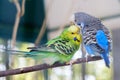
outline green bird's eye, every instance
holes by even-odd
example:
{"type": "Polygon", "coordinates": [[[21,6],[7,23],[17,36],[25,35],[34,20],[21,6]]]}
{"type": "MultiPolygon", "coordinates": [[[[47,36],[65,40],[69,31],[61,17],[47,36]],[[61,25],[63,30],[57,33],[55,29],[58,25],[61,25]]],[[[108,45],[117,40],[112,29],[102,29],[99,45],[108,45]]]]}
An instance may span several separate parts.
{"type": "Polygon", "coordinates": [[[70,34],[75,34],[73,32],[70,34]]]}

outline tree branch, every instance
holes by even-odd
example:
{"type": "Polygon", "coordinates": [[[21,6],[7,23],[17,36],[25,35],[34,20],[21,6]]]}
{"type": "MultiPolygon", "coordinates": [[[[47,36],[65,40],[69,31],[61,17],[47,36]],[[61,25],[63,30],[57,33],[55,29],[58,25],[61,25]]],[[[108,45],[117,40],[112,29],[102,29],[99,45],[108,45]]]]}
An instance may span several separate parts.
{"type": "Polygon", "coordinates": [[[25,11],[25,0],[22,0],[22,8],[21,8],[18,0],[13,0],[14,5],[15,4],[17,11],[16,17],[13,30],[12,37],[12,43],[11,41],[12,49],[15,45],[16,41],[17,31],[19,26],[20,18],[24,15],[25,11]]]}
{"type": "Polygon", "coordinates": [[[43,22],[43,24],[40,30],[37,38],[35,42],[35,46],[39,46],[38,45],[42,38],[44,33],[45,33],[46,27],[46,17],[43,22]]]}
{"type": "MultiPolygon", "coordinates": [[[[64,64],[59,63],[55,63],[57,64],[49,65],[45,64],[37,65],[29,67],[26,67],[15,69],[4,71],[0,71],[0,77],[7,76],[20,74],[30,72],[41,70],[48,69],[49,68],[53,68],[57,67],[70,65],[71,64],[62,63],[64,64]]],[[[82,63],[93,61],[101,60],[102,58],[99,56],[93,56],[95,57],[81,58],[77,59],[73,64],[77,64],[82,63]]]]}
{"type": "Polygon", "coordinates": [[[12,43],[11,41],[12,47],[15,45],[17,32],[18,27],[20,19],[21,13],[20,5],[18,1],[19,0],[13,0],[14,5],[15,4],[17,11],[16,17],[13,30],[12,37],[12,43]]]}
{"type": "Polygon", "coordinates": [[[40,42],[45,32],[46,28],[46,24],[49,12],[53,4],[54,0],[53,0],[51,1],[50,2],[48,6],[47,6],[45,18],[44,18],[42,26],[37,37],[35,41],[35,46],[39,46],[38,45],[40,42]]]}

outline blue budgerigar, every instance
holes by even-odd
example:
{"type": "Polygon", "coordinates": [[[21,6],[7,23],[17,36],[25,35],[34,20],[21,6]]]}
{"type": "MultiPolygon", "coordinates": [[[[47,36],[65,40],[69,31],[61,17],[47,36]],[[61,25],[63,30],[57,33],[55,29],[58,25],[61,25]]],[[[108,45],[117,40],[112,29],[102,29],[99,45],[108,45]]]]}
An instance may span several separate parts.
{"type": "Polygon", "coordinates": [[[74,14],[74,18],[75,24],[76,24],[80,26],[82,31],[81,30],[82,34],[83,40],[85,48],[89,55],[98,55],[98,54],[104,59],[105,63],[108,68],[110,67],[109,54],[110,50],[111,52],[112,44],[111,46],[112,42],[111,36],[109,31],[101,22],[98,18],[94,18],[96,17],[90,15],[83,12],[78,12],[74,14]]]}

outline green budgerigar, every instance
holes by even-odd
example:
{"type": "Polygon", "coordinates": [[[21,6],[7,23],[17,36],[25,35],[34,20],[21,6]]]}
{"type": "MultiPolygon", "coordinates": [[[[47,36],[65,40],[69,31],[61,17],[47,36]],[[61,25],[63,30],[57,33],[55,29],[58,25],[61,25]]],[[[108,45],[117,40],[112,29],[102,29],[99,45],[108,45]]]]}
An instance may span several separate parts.
{"type": "Polygon", "coordinates": [[[74,54],[79,48],[82,41],[82,38],[80,32],[80,28],[78,26],[74,25],[71,25],[63,31],[60,36],[57,37],[49,41],[44,45],[42,45],[38,47],[28,47],[28,49],[31,49],[30,52],[26,52],[22,53],[18,52],[21,53],[19,54],[25,57],[29,57],[34,58],[34,59],[44,63],[50,64],[51,65],[55,63],[56,62],[64,63],[65,62],[69,62],[73,56],[74,54]]]}

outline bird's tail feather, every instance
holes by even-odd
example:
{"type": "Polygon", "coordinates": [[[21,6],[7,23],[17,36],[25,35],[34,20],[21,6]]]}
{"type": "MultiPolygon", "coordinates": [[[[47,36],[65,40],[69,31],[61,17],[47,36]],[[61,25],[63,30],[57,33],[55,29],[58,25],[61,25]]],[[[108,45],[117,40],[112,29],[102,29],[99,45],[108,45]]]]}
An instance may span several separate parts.
{"type": "Polygon", "coordinates": [[[24,51],[12,50],[7,50],[5,51],[9,52],[9,54],[13,55],[17,55],[25,57],[31,54],[29,53],[31,52],[24,51]]]}
{"type": "Polygon", "coordinates": [[[39,59],[42,58],[44,58],[50,55],[51,54],[48,54],[53,52],[41,51],[37,52],[39,51],[29,51],[31,52],[23,51],[11,50],[7,50],[7,52],[8,52],[12,55],[17,55],[23,57],[30,57],[34,58],[39,57],[39,59]]]}
{"type": "Polygon", "coordinates": [[[108,54],[104,53],[101,54],[101,55],[104,60],[107,67],[110,68],[110,62],[108,54]]]}

